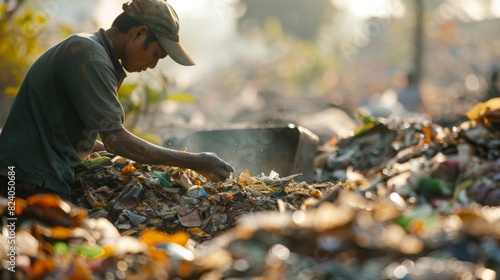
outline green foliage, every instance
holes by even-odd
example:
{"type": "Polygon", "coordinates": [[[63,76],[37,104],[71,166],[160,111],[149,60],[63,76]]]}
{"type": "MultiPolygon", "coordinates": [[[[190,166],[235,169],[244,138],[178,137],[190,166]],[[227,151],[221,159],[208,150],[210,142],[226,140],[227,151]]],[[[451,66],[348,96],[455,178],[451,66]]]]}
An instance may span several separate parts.
{"type": "Polygon", "coordinates": [[[26,72],[29,68],[36,57],[42,52],[43,48],[38,39],[40,33],[44,27],[47,19],[42,13],[34,12],[28,8],[21,11],[20,6],[23,1],[18,1],[18,6],[12,10],[8,11],[6,4],[0,4],[0,39],[0,61],[3,61],[0,65],[0,93],[12,94],[16,94],[18,90],[26,72]]]}
{"type": "Polygon", "coordinates": [[[176,92],[178,93],[173,93],[168,96],[167,95],[167,100],[176,102],[187,103],[197,103],[198,101],[196,97],[195,97],[191,94],[187,92],[176,92]]]}
{"type": "Polygon", "coordinates": [[[358,117],[361,122],[354,130],[354,135],[358,135],[363,132],[367,131],[371,129],[381,122],[375,117],[366,115],[359,111],[358,112],[358,117]]]}
{"type": "Polygon", "coordinates": [[[135,132],[139,123],[140,119],[145,117],[151,114],[155,115],[159,111],[159,107],[163,101],[170,101],[186,103],[196,103],[197,99],[189,93],[185,92],[169,93],[169,82],[167,78],[154,70],[146,72],[152,76],[141,76],[138,82],[126,83],[121,86],[118,93],[118,96],[121,103],[127,116],[126,127],[132,131],[135,132]]]}

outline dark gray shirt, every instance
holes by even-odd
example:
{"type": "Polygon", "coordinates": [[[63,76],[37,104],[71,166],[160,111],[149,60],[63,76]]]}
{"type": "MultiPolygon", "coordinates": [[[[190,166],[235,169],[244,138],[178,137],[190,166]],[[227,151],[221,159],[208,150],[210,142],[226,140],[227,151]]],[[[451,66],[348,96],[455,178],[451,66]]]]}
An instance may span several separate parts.
{"type": "Polygon", "coordinates": [[[126,74],[120,63],[104,30],[101,29],[95,33],[73,35],[57,44],[40,56],[28,72],[16,97],[0,137],[0,174],[6,175],[8,166],[15,166],[16,179],[48,188],[62,194],[70,194],[74,178],[74,169],[93,149],[98,133],[123,129],[124,111],[117,97],[117,91],[126,74]]]}

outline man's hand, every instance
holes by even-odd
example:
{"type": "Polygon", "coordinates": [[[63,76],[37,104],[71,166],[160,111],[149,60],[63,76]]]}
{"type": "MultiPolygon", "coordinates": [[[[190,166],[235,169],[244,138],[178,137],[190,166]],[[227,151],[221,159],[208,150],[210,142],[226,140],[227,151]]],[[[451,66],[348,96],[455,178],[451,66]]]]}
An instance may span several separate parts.
{"type": "Polygon", "coordinates": [[[221,182],[226,180],[230,176],[231,172],[234,172],[234,168],[229,164],[218,157],[215,153],[204,152],[196,154],[198,159],[193,164],[192,169],[200,174],[209,180],[215,182],[221,182]]]}

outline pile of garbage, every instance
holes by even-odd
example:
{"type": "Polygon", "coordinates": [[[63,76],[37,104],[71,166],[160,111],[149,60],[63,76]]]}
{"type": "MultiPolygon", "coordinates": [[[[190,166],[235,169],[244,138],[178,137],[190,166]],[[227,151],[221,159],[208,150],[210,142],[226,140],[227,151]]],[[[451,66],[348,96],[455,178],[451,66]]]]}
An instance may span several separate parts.
{"type": "Polygon", "coordinates": [[[89,218],[108,218],[123,235],[137,236],[142,229],[153,228],[167,233],[186,232],[196,242],[201,243],[214,237],[235,226],[237,220],[244,214],[254,212],[278,210],[277,200],[281,200],[285,208],[291,210],[299,210],[305,199],[312,197],[320,197],[336,185],[328,182],[310,185],[304,182],[298,183],[293,180],[302,174],[296,174],[284,177],[273,171],[268,175],[251,176],[248,171],[242,172],[237,179],[229,179],[222,183],[212,183],[192,170],[158,165],[154,166],[135,163],[120,157],[114,158],[114,162],[104,155],[85,161],[82,166],[92,166],[86,168],[76,177],[80,186],[73,195],[76,199],[75,203],[79,206],[89,209],[89,218]]]}
{"type": "Polygon", "coordinates": [[[500,153],[499,108],[497,99],[479,105],[468,113],[469,120],[449,129],[429,122],[364,117],[351,137],[331,140],[318,149],[315,182],[300,181],[300,174],[282,176],[272,170],[267,174],[253,175],[246,171],[221,183],[213,183],[191,170],[165,166],[141,164],[110,155],[95,155],[84,162],[77,171],[76,180],[78,184],[71,203],[50,195],[35,195],[26,200],[1,198],[0,205],[4,215],[1,243],[2,279],[129,279],[445,279],[498,279],[500,269],[500,167],[498,160],[500,153]]]}

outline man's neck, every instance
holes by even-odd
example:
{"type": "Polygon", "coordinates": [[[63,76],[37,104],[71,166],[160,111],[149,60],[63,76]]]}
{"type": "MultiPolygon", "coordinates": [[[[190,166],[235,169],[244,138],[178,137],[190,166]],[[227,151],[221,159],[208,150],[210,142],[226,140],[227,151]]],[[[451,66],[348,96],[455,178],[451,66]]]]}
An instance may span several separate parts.
{"type": "Polygon", "coordinates": [[[125,41],[124,34],[119,31],[116,27],[110,27],[112,28],[106,30],[106,33],[111,42],[113,48],[119,60],[120,59],[122,58],[123,50],[122,45],[123,47],[123,42],[125,41]]]}

